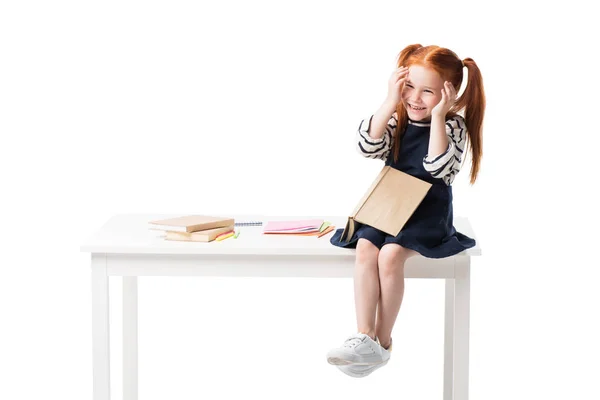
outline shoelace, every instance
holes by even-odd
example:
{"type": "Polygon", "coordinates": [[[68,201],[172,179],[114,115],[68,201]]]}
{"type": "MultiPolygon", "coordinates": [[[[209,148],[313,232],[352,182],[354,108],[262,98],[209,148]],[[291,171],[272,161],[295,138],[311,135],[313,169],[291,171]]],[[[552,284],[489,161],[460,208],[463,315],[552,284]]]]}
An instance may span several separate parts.
{"type": "Polygon", "coordinates": [[[352,336],[345,340],[343,347],[352,348],[353,348],[362,343],[362,339],[360,337],[352,336]]]}

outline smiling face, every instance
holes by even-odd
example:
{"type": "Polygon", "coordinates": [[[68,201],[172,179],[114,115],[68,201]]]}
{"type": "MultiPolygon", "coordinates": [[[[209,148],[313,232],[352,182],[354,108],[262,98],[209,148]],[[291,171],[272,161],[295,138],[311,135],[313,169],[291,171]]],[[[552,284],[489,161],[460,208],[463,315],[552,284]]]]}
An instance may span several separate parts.
{"type": "Polygon", "coordinates": [[[405,84],[402,94],[402,102],[408,113],[408,117],[412,120],[425,122],[430,121],[433,108],[439,103],[442,97],[441,92],[444,82],[438,73],[434,70],[417,65],[414,65],[409,68],[408,78],[405,84]]]}

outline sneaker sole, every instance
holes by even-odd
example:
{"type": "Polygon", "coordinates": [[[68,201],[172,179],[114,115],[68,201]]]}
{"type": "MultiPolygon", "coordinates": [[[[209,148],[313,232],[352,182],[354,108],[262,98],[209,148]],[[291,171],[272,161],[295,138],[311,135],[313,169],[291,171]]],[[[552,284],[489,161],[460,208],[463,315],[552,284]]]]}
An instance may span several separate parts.
{"type": "MultiPolygon", "coordinates": [[[[327,360],[329,364],[339,366],[357,365],[364,366],[373,366],[381,364],[382,362],[378,361],[370,362],[357,362],[337,357],[328,357],[327,360]]],[[[385,363],[388,361],[387,360],[383,362],[385,363]]]]}
{"type": "Polygon", "coordinates": [[[381,358],[377,357],[366,357],[360,356],[353,354],[348,354],[342,351],[332,350],[327,356],[327,360],[329,364],[334,365],[348,365],[352,364],[357,365],[374,365],[378,364],[382,362],[381,358]],[[371,358],[371,360],[368,359],[371,358]]]}
{"type": "Polygon", "coordinates": [[[354,364],[354,362],[339,358],[335,357],[328,357],[327,360],[329,364],[339,366],[350,365],[354,364]]]}
{"type": "Polygon", "coordinates": [[[389,360],[384,361],[384,362],[374,365],[369,368],[359,372],[357,371],[353,371],[351,366],[347,365],[346,366],[342,365],[338,366],[338,369],[344,373],[352,377],[357,378],[362,378],[367,376],[379,368],[385,366],[389,360]]]}

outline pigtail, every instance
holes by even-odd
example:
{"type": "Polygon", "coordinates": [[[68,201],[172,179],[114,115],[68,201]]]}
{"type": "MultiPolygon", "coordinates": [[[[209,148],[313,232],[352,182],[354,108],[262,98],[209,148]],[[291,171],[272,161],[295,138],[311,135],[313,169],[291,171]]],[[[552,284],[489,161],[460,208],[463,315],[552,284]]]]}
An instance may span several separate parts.
{"type": "Polygon", "coordinates": [[[474,60],[470,58],[465,58],[462,63],[467,69],[468,78],[464,93],[457,101],[453,109],[458,110],[464,109],[464,116],[469,138],[469,146],[471,153],[472,163],[470,177],[470,183],[474,184],[479,171],[481,156],[482,158],[482,125],[485,111],[486,103],[482,77],[480,70],[474,60]]]}
{"type": "MultiPolygon", "coordinates": [[[[392,146],[394,161],[397,162],[399,156],[400,144],[400,136],[405,130],[408,124],[408,114],[405,108],[402,104],[402,102],[396,105],[396,113],[398,118],[398,122],[396,128],[395,135],[395,139],[392,146]]],[[[408,46],[404,48],[398,56],[397,64],[397,68],[404,66],[408,66],[406,64],[410,56],[417,50],[423,47],[421,44],[414,44],[408,46]]]]}

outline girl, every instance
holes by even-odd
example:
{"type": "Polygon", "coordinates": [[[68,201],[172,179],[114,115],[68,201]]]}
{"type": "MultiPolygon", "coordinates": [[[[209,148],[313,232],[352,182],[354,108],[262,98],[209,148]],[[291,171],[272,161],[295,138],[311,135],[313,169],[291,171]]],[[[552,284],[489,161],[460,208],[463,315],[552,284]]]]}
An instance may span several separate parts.
{"type": "Polygon", "coordinates": [[[468,136],[472,161],[470,184],[476,181],[482,154],[482,125],[485,108],[485,98],[480,70],[471,58],[461,59],[452,51],[445,48],[415,44],[407,47],[398,55],[397,68],[389,79],[387,97],[377,112],[361,122],[357,134],[357,149],[364,157],[384,160],[385,164],[433,184],[428,193],[398,235],[394,237],[367,225],[360,225],[349,242],[339,241],[343,229],[338,229],[331,240],[332,245],[356,249],[354,288],[358,333],[348,337],[341,347],[331,350],[327,355],[327,361],[352,377],[364,377],[388,362],[392,348],[391,333],[404,295],[404,264],[407,259],[418,254],[431,258],[440,258],[454,255],[474,246],[474,240],[456,231],[453,225],[452,190],[451,184],[460,169],[468,136]],[[467,67],[468,79],[464,93],[459,99],[455,97],[463,81],[463,69],[467,67]]]}

